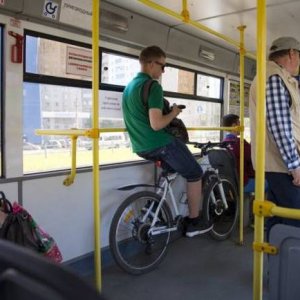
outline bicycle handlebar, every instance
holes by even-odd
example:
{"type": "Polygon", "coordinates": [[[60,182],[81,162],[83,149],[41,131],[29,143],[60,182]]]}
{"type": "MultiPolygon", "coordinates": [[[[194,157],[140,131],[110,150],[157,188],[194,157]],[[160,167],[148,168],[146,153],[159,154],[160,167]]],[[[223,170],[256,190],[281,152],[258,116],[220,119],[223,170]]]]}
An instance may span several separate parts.
{"type": "Polygon", "coordinates": [[[201,149],[203,154],[205,154],[207,150],[214,148],[214,147],[227,148],[227,147],[231,142],[227,141],[217,142],[211,142],[209,141],[204,143],[194,142],[188,142],[187,144],[195,145],[193,146],[196,148],[201,149]]]}

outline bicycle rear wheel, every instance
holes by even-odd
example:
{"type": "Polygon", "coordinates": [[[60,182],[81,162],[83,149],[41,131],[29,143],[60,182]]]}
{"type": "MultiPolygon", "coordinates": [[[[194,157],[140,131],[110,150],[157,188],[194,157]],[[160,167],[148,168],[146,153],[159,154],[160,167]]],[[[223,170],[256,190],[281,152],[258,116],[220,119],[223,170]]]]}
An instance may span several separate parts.
{"type": "Polygon", "coordinates": [[[230,180],[224,176],[220,176],[220,179],[223,186],[224,192],[228,207],[229,208],[225,209],[218,186],[218,182],[217,178],[214,178],[209,182],[204,191],[203,204],[203,209],[204,219],[213,221],[213,228],[210,232],[210,235],[214,238],[218,240],[224,240],[228,238],[231,234],[236,224],[238,215],[238,205],[239,207],[238,199],[238,195],[236,189],[230,180]]]}
{"type": "MultiPolygon", "coordinates": [[[[160,196],[153,192],[147,191],[143,191],[134,194],[128,197],[120,206],[117,210],[113,218],[110,229],[110,246],[111,252],[117,264],[125,271],[132,274],[140,274],[148,272],[157,266],[161,261],[165,255],[170,236],[170,232],[161,233],[156,235],[149,233],[154,214],[160,201],[160,196]]],[[[153,227],[167,228],[171,226],[172,216],[170,209],[164,202],[158,215],[158,220],[153,227]]]]}

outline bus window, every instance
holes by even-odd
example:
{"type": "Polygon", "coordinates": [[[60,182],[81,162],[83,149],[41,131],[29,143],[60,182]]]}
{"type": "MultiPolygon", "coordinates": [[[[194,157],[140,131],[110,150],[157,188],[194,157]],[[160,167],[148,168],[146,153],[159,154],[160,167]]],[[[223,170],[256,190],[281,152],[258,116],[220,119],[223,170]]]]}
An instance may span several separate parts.
{"type": "Polygon", "coordinates": [[[104,83],[114,85],[122,85],[124,86],[140,71],[140,66],[137,58],[125,57],[124,55],[120,55],[111,53],[107,53],[103,52],[102,57],[101,82],[104,83]]]}
{"type": "Polygon", "coordinates": [[[194,94],[195,72],[193,72],[185,70],[178,68],[167,66],[165,69],[165,71],[162,76],[162,86],[165,92],[166,91],[175,92],[179,93],[192,95],[194,94]]]}
{"type": "Polygon", "coordinates": [[[202,74],[197,74],[197,95],[210,98],[221,99],[222,94],[221,93],[222,84],[222,80],[219,78],[202,74]]]}
{"type": "MultiPolygon", "coordinates": [[[[170,102],[171,106],[173,103],[186,105],[186,107],[179,116],[180,120],[181,118],[187,127],[220,127],[221,111],[221,103],[216,103],[204,101],[197,101],[185,99],[177,98],[165,97],[170,102]]],[[[196,142],[206,142],[208,141],[215,142],[220,140],[220,131],[189,131],[189,140],[196,142]]],[[[200,152],[192,146],[188,146],[193,153],[200,152]]]]}

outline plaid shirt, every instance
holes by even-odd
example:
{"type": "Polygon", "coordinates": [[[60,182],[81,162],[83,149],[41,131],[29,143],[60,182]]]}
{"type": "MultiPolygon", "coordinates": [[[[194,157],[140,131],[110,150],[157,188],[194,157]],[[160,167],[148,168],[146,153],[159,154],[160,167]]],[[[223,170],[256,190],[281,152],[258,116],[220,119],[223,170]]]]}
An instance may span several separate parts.
{"type": "Polygon", "coordinates": [[[266,89],[267,127],[269,131],[272,135],[281,154],[283,160],[287,166],[288,170],[292,170],[300,167],[300,159],[298,154],[296,145],[292,133],[292,128],[290,112],[291,97],[282,79],[278,75],[274,75],[269,78],[266,89]]]}

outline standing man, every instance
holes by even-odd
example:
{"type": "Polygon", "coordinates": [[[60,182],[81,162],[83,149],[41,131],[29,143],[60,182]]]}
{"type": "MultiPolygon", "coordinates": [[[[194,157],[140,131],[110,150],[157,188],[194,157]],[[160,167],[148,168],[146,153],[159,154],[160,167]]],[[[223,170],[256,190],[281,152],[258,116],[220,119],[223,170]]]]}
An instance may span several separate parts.
{"type": "MultiPolygon", "coordinates": [[[[268,198],[277,205],[283,207],[300,209],[300,159],[299,155],[300,151],[300,100],[298,83],[293,76],[298,75],[299,69],[299,58],[300,44],[295,38],[289,37],[282,37],[277,39],[273,42],[269,52],[269,60],[267,64],[266,108],[266,151],[265,155],[266,159],[265,165],[266,177],[268,184],[268,198]]],[[[255,143],[256,125],[256,102],[264,99],[257,99],[256,90],[256,77],[251,85],[250,94],[251,141],[252,143],[252,161],[255,168],[255,153],[256,147],[255,143]]],[[[300,227],[300,221],[276,217],[269,219],[267,224],[268,230],[273,225],[277,223],[282,223],[300,227]]]]}
{"type": "Polygon", "coordinates": [[[163,104],[163,91],[161,86],[156,80],[151,86],[148,97],[147,108],[144,106],[142,97],[144,84],[151,79],[158,80],[164,71],[166,60],[166,55],[164,51],[156,46],[151,46],[142,50],[139,57],[139,61],[141,66],[141,72],[126,86],[123,95],[122,107],[125,124],[129,134],[133,150],[136,154],[145,159],[153,161],[160,160],[165,168],[170,171],[177,172],[183,176],[187,181],[187,192],[189,211],[189,216],[186,220],[186,236],[190,237],[210,231],[213,224],[206,224],[199,215],[199,211],[201,208],[200,201],[202,197],[202,184],[201,180],[203,173],[201,168],[185,144],[168,133],[164,129],[182,110],[175,105],[170,113],[166,115],[162,114],[163,104]]]}

